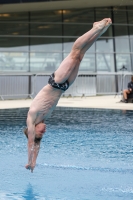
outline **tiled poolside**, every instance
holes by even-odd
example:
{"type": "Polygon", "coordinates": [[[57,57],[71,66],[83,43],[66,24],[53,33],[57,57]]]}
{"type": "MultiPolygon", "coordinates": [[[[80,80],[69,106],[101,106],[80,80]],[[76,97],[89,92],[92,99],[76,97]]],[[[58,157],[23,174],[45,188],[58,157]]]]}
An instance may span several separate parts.
{"type": "MultiPolygon", "coordinates": [[[[133,103],[120,103],[121,97],[117,95],[117,96],[112,95],[110,96],[101,96],[83,97],[71,97],[65,98],[67,97],[62,97],[59,101],[57,107],[61,107],[78,108],[91,108],[114,109],[129,110],[133,110],[133,103]]],[[[33,99],[24,99],[22,100],[1,100],[0,103],[0,109],[17,108],[26,108],[30,107],[32,100],[33,99]]]]}

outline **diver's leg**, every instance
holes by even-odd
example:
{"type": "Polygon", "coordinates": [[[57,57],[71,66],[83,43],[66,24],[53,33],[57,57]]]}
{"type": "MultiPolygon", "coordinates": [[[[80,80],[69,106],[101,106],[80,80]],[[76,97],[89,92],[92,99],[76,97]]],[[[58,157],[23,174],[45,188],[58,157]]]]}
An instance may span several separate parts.
{"type": "Polygon", "coordinates": [[[106,18],[99,22],[95,22],[92,29],[77,39],[73,45],[72,49],[70,53],[62,62],[59,67],[55,72],[55,82],[58,83],[62,83],[69,79],[72,83],[73,82],[77,75],[80,63],[85,53],[91,46],[107,29],[111,24],[111,20],[110,18],[106,18]],[[76,67],[77,69],[77,70],[75,69],[76,67]]]}
{"type": "Polygon", "coordinates": [[[124,100],[126,103],[128,102],[127,97],[128,94],[130,94],[130,91],[128,89],[124,89],[126,90],[123,90],[123,94],[124,100]]]}

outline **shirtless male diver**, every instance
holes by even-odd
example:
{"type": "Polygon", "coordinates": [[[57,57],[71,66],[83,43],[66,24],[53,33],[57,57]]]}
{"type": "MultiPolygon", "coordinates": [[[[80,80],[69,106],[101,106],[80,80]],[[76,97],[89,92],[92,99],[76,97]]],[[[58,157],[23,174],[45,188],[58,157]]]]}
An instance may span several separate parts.
{"type": "Polygon", "coordinates": [[[40,142],[46,130],[45,119],[48,118],[51,113],[55,108],[63,92],[68,89],[68,88],[74,81],[77,76],[77,75],[79,68],[80,63],[82,60],[85,53],[92,45],[108,28],[112,23],[111,19],[110,18],[106,18],[102,20],[94,23],[92,29],[77,39],[74,43],[70,53],[69,54],[62,62],[59,67],[50,77],[47,85],[44,87],[42,89],[37,95],[34,99],[30,107],[27,117],[27,127],[24,132],[26,136],[28,139],[28,164],[24,167],[27,169],[31,170],[32,173],[34,169],[35,168],[37,156],[40,148],[40,142]]]}

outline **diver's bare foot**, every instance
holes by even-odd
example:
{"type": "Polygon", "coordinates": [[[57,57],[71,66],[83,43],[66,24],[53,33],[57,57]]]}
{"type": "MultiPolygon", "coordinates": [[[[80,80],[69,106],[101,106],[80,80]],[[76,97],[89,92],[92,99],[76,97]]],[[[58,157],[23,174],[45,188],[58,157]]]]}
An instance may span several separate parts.
{"type": "Polygon", "coordinates": [[[94,28],[99,28],[97,29],[101,31],[100,34],[101,35],[105,32],[112,23],[111,19],[110,18],[106,18],[98,22],[95,22],[93,25],[94,28]]]}

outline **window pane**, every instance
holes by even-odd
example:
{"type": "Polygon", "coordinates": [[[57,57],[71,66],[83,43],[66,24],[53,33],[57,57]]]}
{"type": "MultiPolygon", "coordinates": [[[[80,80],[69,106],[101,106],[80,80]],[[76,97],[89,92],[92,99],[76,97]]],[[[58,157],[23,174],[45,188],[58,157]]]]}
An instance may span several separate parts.
{"type": "Polygon", "coordinates": [[[117,36],[127,36],[128,34],[128,30],[127,26],[122,25],[124,26],[119,25],[115,25],[114,28],[114,35],[117,36]]]}
{"type": "Polygon", "coordinates": [[[103,54],[97,54],[96,57],[97,67],[97,71],[101,71],[112,72],[116,71],[114,69],[114,54],[107,54],[101,53],[103,54]]]}
{"type": "Polygon", "coordinates": [[[48,11],[44,10],[46,11],[41,11],[31,12],[30,17],[30,34],[33,35],[49,35],[54,36],[62,35],[62,10],[48,11]]]}
{"type": "Polygon", "coordinates": [[[62,54],[60,53],[30,53],[30,71],[41,72],[49,72],[51,73],[55,71],[59,66],[62,60],[62,54]]]}
{"type": "Polygon", "coordinates": [[[131,71],[131,61],[130,54],[116,54],[116,61],[117,71],[121,71],[120,70],[124,65],[127,69],[127,71],[131,71]]]}
{"type": "Polygon", "coordinates": [[[62,39],[60,38],[31,38],[30,41],[30,51],[39,52],[61,52],[62,50],[62,39]]]}
{"type": "Polygon", "coordinates": [[[3,71],[13,71],[11,72],[15,71],[20,72],[18,71],[22,72],[21,71],[25,72],[29,71],[29,54],[25,52],[0,52],[0,70],[3,71]]]}
{"type": "Polygon", "coordinates": [[[38,35],[53,36],[61,36],[62,34],[62,25],[60,24],[42,23],[44,24],[40,23],[36,23],[38,24],[30,24],[30,34],[33,35],[38,35]]]}
{"type": "Polygon", "coordinates": [[[116,52],[121,53],[129,53],[130,52],[129,43],[129,39],[127,39],[122,37],[118,37],[116,38],[115,39],[115,44],[116,52]]]}
{"type": "Polygon", "coordinates": [[[129,30],[130,36],[132,36],[133,38],[133,26],[130,26],[129,24],[129,30]]]}
{"type": "Polygon", "coordinates": [[[29,49],[28,44],[29,46],[29,38],[17,37],[0,37],[0,51],[28,51],[29,49]]]}
{"type": "Polygon", "coordinates": [[[127,14],[126,7],[122,6],[124,7],[114,7],[113,9],[113,13],[114,23],[118,23],[123,24],[123,23],[127,24],[127,14]]]}
{"type": "Polygon", "coordinates": [[[31,12],[30,15],[30,21],[33,22],[61,22],[62,18],[62,10],[55,10],[49,11],[45,10],[43,11],[39,11],[31,12]]]}
{"type": "MultiPolygon", "coordinates": [[[[133,63],[133,53],[130,54],[131,58],[131,63],[133,63]]],[[[133,66],[131,64],[131,70],[133,73],[133,66]]]]}
{"type": "Polygon", "coordinates": [[[114,52],[113,47],[113,39],[107,39],[109,38],[104,39],[100,38],[102,39],[98,39],[96,42],[96,52],[114,52]]]}
{"type": "Polygon", "coordinates": [[[132,26],[133,22],[133,11],[128,11],[128,19],[129,27],[129,31],[130,35],[132,35],[133,37],[133,24],[132,26]]]}
{"type": "Polygon", "coordinates": [[[74,10],[67,10],[62,13],[64,14],[63,16],[64,20],[63,21],[67,23],[64,23],[64,27],[63,31],[65,36],[79,36],[83,35],[83,34],[91,29],[93,25],[94,21],[94,10],[92,9],[83,9],[77,10],[78,9],[74,10]]]}
{"type": "Polygon", "coordinates": [[[128,35],[127,20],[127,14],[126,7],[116,7],[113,9],[113,13],[114,23],[118,24],[119,25],[115,25],[114,28],[114,32],[115,36],[119,36],[123,35],[124,36],[128,35]],[[120,25],[121,24],[123,25],[120,25]]]}
{"type": "MultiPolygon", "coordinates": [[[[100,21],[105,18],[111,18],[111,9],[109,8],[97,8],[95,9],[96,17],[96,21],[100,21]]],[[[107,30],[102,36],[112,36],[112,26],[110,26],[107,30]]]]}
{"type": "Polygon", "coordinates": [[[129,5],[131,6],[127,6],[127,9],[132,11],[133,10],[133,6],[129,5]]]}
{"type": "Polygon", "coordinates": [[[104,8],[95,8],[96,20],[97,21],[99,21],[105,18],[111,18],[111,8],[106,7],[104,8]]]}
{"type": "Polygon", "coordinates": [[[95,54],[86,53],[80,65],[79,71],[88,71],[95,72],[96,70],[95,65],[96,67],[95,62],[95,54]]]}
{"type": "Polygon", "coordinates": [[[18,12],[20,13],[14,12],[16,13],[0,13],[0,21],[5,21],[3,22],[8,21],[28,21],[29,17],[29,13],[27,12],[18,12]]]}
{"type": "Polygon", "coordinates": [[[71,50],[74,43],[77,38],[65,38],[63,41],[65,42],[63,44],[64,52],[68,52],[68,54],[71,50]]]}
{"type": "Polygon", "coordinates": [[[89,31],[92,27],[92,25],[88,25],[88,24],[85,25],[83,24],[84,25],[80,24],[76,25],[78,24],[64,24],[64,36],[80,36],[89,31]]]}
{"type": "Polygon", "coordinates": [[[131,52],[133,52],[133,38],[131,39],[130,40],[131,52]]]}
{"type": "Polygon", "coordinates": [[[65,22],[74,23],[93,23],[94,21],[94,9],[92,8],[90,9],[81,9],[67,10],[63,10],[63,19],[64,17],[63,21],[65,22]]]}
{"type": "Polygon", "coordinates": [[[11,22],[7,23],[9,22],[4,23],[0,22],[0,35],[15,35],[13,36],[18,35],[28,35],[29,33],[29,24],[27,23],[17,23],[11,22]]]}

